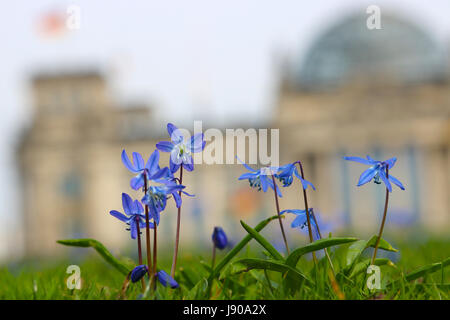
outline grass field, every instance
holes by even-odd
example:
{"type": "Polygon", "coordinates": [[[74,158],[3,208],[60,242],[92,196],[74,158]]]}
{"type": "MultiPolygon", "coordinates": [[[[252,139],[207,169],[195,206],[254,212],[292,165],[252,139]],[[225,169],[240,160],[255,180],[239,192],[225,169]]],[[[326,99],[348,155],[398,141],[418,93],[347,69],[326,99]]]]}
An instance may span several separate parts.
{"type": "MultiPolygon", "coordinates": [[[[399,252],[389,252],[389,243],[384,244],[385,250],[380,250],[376,264],[380,265],[381,277],[381,290],[369,290],[365,284],[367,278],[366,271],[372,248],[358,245],[366,242],[339,238],[323,239],[329,251],[334,267],[335,277],[331,271],[328,260],[322,255],[323,250],[316,250],[318,262],[316,266],[308,253],[300,256],[296,265],[291,269],[286,266],[288,259],[278,257],[269,244],[264,244],[264,239],[251,238],[235,255],[230,254],[233,249],[218,253],[216,265],[217,276],[211,276],[210,253],[188,254],[182,252],[178,270],[175,277],[181,288],[175,289],[166,288],[158,283],[156,291],[150,289],[142,295],[141,282],[129,283],[127,290],[121,290],[127,275],[113,262],[107,263],[92,248],[87,248],[89,255],[80,264],[82,288],[69,290],[66,285],[67,277],[66,268],[74,263],[68,260],[55,262],[26,263],[0,268],[0,299],[199,299],[450,299],[450,240],[430,239],[423,241],[410,241],[396,242],[399,252]],[[218,272],[217,268],[225,258],[230,260],[218,272]]],[[[171,256],[161,256],[158,267],[170,271],[171,256]]],[[[130,270],[135,265],[128,259],[118,258],[116,262],[130,270]]]]}

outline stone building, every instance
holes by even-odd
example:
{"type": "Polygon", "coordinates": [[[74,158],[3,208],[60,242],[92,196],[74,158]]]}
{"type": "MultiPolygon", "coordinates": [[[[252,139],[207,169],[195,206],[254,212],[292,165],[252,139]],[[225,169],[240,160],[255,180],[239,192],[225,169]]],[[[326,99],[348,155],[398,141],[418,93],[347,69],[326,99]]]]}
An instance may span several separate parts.
{"type": "MultiPolygon", "coordinates": [[[[382,30],[367,30],[365,16],[348,16],[324,32],[314,43],[303,59],[290,59],[282,69],[278,101],[274,108],[274,121],[260,127],[280,128],[280,161],[284,163],[300,160],[304,162],[306,178],[316,184],[317,192],[309,192],[311,205],[326,219],[340,219],[344,226],[357,226],[360,232],[374,233],[381,214],[384,198],[384,189],[371,184],[357,189],[356,182],[364,166],[342,160],[343,155],[364,156],[368,154],[381,159],[397,156],[398,161],[391,173],[406,184],[405,192],[395,188],[389,205],[392,221],[418,224],[436,232],[446,232],[450,224],[450,92],[448,58],[441,47],[418,27],[395,16],[383,16],[382,30]]],[[[145,106],[122,107],[115,104],[104,77],[99,73],[89,72],[38,74],[33,78],[34,120],[24,136],[19,153],[24,196],[24,230],[27,253],[31,255],[54,254],[60,249],[54,240],[71,237],[93,237],[116,249],[132,245],[123,224],[108,215],[109,210],[121,208],[120,193],[125,192],[138,197],[128,186],[131,175],[120,162],[121,149],[141,152],[148,158],[158,140],[166,140],[165,124],[153,123],[150,109],[145,106]]],[[[200,165],[194,173],[185,176],[184,181],[196,198],[186,200],[183,209],[183,239],[188,242],[207,243],[214,225],[224,225],[233,234],[240,234],[239,217],[253,221],[275,213],[272,195],[266,196],[249,189],[247,183],[235,181],[245,170],[237,165],[200,165]]],[[[161,246],[171,246],[175,225],[175,211],[173,205],[167,211],[161,227],[161,246]]],[[[283,192],[282,208],[303,208],[297,186],[283,192]]],[[[164,153],[161,163],[169,158],[164,153]]]]}

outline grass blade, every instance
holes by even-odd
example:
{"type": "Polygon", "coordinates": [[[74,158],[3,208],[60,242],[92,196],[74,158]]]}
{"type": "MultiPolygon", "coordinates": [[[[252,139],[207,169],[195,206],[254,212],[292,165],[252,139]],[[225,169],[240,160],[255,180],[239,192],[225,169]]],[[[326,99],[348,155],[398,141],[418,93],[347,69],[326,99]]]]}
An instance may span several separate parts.
{"type": "Polygon", "coordinates": [[[125,275],[129,275],[128,274],[132,268],[121,262],[110,253],[103,244],[98,241],[94,239],[87,238],[85,239],[76,239],[58,240],[57,243],[68,246],[81,247],[91,247],[95,249],[100,255],[103,259],[114,267],[120,272],[125,275]]]}
{"type": "Polygon", "coordinates": [[[293,251],[291,253],[286,260],[286,264],[292,267],[296,266],[299,260],[304,254],[319,250],[333,246],[339,245],[356,241],[356,238],[344,237],[334,237],[332,238],[325,238],[317,240],[293,251]]]}
{"type": "Polygon", "coordinates": [[[407,281],[412,281],[424,276],[427,274],[436,272],[437,271],[450,265],[450,257],[441,262],[436,263],[426,266],[424,266],[406,275],[405,277],[407,281]]]}
{"type": "Polygon", "coordinates": [[[275,271],[283,273],[286,272],[290,272],[291,276],[295,277],[299,280],[306,280],[308,284],[312,284],[312,281],[309,279],[297,269],[279,261],[271,260],[267,260],[252,258],[244,258],[246,259],[241,259],[235,262],[237,264],[243,264],[247,269],[239,271],[241,272],[248,271],[254,269],[259,269],[275,271]]]}
{"type": "Polygon", "coordinates": [[[241,220],[240,222],[244,229],[259,243],[266,249],[273,258],[277,260],[284,261],[284,258],[266,239],[255,230],[249,226],[244,222],[241,220]]]}

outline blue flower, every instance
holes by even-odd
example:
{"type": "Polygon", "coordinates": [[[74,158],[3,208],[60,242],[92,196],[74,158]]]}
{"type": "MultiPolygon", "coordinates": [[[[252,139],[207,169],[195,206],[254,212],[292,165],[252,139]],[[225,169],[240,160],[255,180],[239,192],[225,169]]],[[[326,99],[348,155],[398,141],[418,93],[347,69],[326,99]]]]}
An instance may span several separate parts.
{"type": "MultiPolygon", "coordinates": [[[[115,210],[110,211],[110,214],[120,220],[126,223],[131,227],[126,230],[131,230],[131,238],[136,240],[137,234],[137,224],[139,221],[139,227],[144,229],[145,225],[145,217],[144,210],[141,204],[137,199],[133,201],[131,197],[126,193],[122,193],[122,203],[125,215],[115,210]]],[[[151,222],[149,227],[153,228],[153,224],[151,222]]]]}
{"type": "Polygon", "coordinates": [[[186,195],[193,196],[186,192],[182,191],[185,187],[184,185],[177,184],[174,180],[160,179],[156,182],[161,182],[163,185],[155,186],[150,186],[142,199],[142,202],[149,207],[149,211],[151,216],[156,224],[159,225],[160,217],[160,213],[165,209],[167,202],[168,197],[172,195],[175,201],[177,207],[181,207],[181,198],[178,193],[181,191],[186,195]]]}
{"type": "Polygon", "coordinates": [[[131,162],[125,150],[123,150],[121,155],[122,161],[128,170],[134,173],[139,173],[130,182],[130,186],[135,190],[141,189],[144,185],[144,174],[147,174],[147,180],[153,180],[158,179],[166,175],[167,175],[168,169],[166,168],[161,169],[159,166],[159,151],[157,150],[154,151],[149,158],[145,166],[143,156],[136,152],[133,152],[133,162],[131,162]]]}
{"type": "MultiPolygon", "coordinates": [[[[238,157],[236,157],[241,164],[250,172],[242,174],[237,180],[244,180],[248,179],[251,188],[255,188],[259,191],[263,190],[263,193],[267,191],[269,187],[274,190],[274,184],[271,176],[276,174],[280,168],[274,167],[264,167],[257,170],[254,169],[249,166],[241,161],[238,157]]],[[[280,190],[277,186],[276,190],[279,197],[283,197],[280,190]]]]}
{"type": "Polygon", "coordinates": [[[221,250],[223,249],[227,246],[228,242],[227,237],[224,231],[221,227],[215,227],[212,236],[212,240],[214,244],[214,246],[221,250]]]}
{"type": "Polygon", "coordinates": [[[310,182],[302,178],[302,177],[299,173],[296,166],[295,165],[299,162],[295,162],[280,167],[278,172],[275,176],[282,182],[284,187],[287,187],[291,185],[293,181],[293,177],[294,175],[301,181],[303,189],[306,190],[308,186],[311,186],[313,190],[316,190],[315,186],[310,182]]]}
{"type": "Polygon", "coordinates": [[[139,265],[132,270],[131,275],[131,281],[134,283],[140,280],[144,275],[148,273],[148,267],[145,265],[139,265]]]}
{"type": "Polygon", "coordinates": [[[185,139],[181,132],[176,126],[170,123],[166,126],[172,141],[161,141],[156,144],[157,149],[163,152],[171,152],[170,161],[170,170],[173,174],[178,170],[181,165],[188,171],[192,171],[194,168],[194,164],[192,154],[193,153],[201,152],[204,148],[206,143],[204,140],[203,133],[199,133],[191,137],[190,141],[185,141],[185,139]]]}
{"type": "Polygon", "coordinates": [[[373,179],[375,184],[381,184],[381,180],[389,191],[392,192],[392,187],[390,182],[392,182],[398,186],[401,190],[405,190],[405,188],[401,182],[396,178],[390,174],[388,178],[386,176],[386,168],[391,169],[395,164],[397,159],[395,157],[389,159],[385,161],[378,161],[373,159],[367,155],[367,159],[362,158],[358,157],[344,157],[345,160],[353,161],[372,166],[364,171],[361,175],[358,182],[358,186],[364,185],[369,182],[373,179]]]}
{"type": "MultiPolygon", "coordinates": [[[[304,229],[304,227],[308,226],[308,223],[306,214],[306,210],[294,209],[288,209],[280,212],[281,215],[285,213],[292,213],[296,215],[296,217],[293,221],[291,225],[292,228],[295,228],[300,227],[300,229],[304,229]]],[[[320,237],[315,219],[314,219],[312,214],[314,209],[310,208],[309,209],[309,217],[312,227],[313,234],[315,238],[315,239],[319,239],[320,237]]]]}
{"type": "Polygon", "coordinates": [[[156,276],[160,283],[165,287],[169,284],[170,287],[174,289],[179,287],[179,284],[168,274],[163,270],[159,270],[161,271],[157,272],[156,276]]]}

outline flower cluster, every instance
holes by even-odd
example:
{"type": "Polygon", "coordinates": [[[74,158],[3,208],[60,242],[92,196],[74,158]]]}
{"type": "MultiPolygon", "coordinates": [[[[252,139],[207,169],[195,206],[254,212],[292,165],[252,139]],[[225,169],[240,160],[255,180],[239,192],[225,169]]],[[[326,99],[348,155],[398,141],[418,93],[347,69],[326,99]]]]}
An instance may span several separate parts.
{"type": "Polygon", "coordinates": [[[162,141],[156,144],[156,148],[146,162],[140,153],[132,152],[132,161],[124,149],[120,157],[125,167],[135,175],[130,181],[131,188],[135,190],[142,189],[144,194],[141,200],[134,200],[126,193],[122,193],[122,205],[125,214],[115,210],[110,211],[111,215],[126,223],[133,239],[137,239],[138,243],[139,265],[131,271],[131,282],[137,282],[147,274],[155,276],[164,287],[168,285],[172,288],[179,288],[178,284],[171,275],[167,274],[164,270],[157,270],[156,263],[156,229],[160,222],[161,213],[166,209],[168,199],[173,198],[176,207],[181,209],[182,201],[181,195],[194,196],[184,191],[185,187],[180,179],[175,178],[174,175],[180,167],[184,168],[188,171],[193,171],[194,167],[192,153],[201,152],[205,146],[202,133],[194,135],[191,139],[186,139],[178,128],[169,122],[167,129],[172,142],[162,141]],[[147,242],[147,255],[148,265],[142,263],[141,241],[140,237],[141,231],[146,228],[147,242]],[[169,167],[160,167],[159,163],[160,159],[159,151],[171,153],[169,167]],[[153,269],[150,271],[151,253],[149,235],[150,229],[154,229],[154,246],[153,269]]]}

